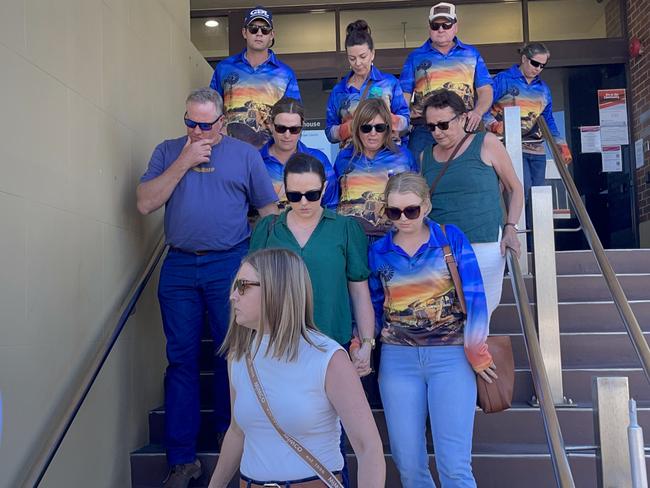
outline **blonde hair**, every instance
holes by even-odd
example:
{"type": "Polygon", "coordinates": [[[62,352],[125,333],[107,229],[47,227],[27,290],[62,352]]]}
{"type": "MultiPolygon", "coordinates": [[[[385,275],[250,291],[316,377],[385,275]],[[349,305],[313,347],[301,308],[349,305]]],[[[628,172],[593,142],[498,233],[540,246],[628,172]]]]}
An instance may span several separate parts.
{"type": "Polygon", "coordinates": [[[360,102],[355,111],[352,121],[352,141],[355,155],[363,153],[364,148],[359,135],[361,125],[368,124],[377,116],[381,117],[388,127],[382,136],[384,137],[383,146],[394,152],[398,150],[392,140],[392,126],[391,113],[386,104],[382,98],[373,98],[371,99],[366,99],[360,102]]]}
{"type": "Polygon", "coordinates": [[[429,186],[426,180],[419,174],[412,172],[404,172],[399,174],[391,176],[388,180],[384,192],[384,202],[387,202],[389,194],[394,193],[412,193],[420,197],[425,205],[425,207],[430,204],[429,186]]]}
{"type": "Polygon", "coordinates": [[[219,354],[226,354],[229,359],[239,360],[249,352],[255,354],[260,346],[263,333],[269,333],[269,341],[264,355],[270,354],[276,359],[296,360],[301,336],[314,347],[322,349],[309,338],[308,331],[318,331],[313,318],[313,296],[311,283],[307,269],[301,258],[294,252],[284,249],[270,249],[256,251],[243,259],[242,264],[246,263],[253,267],[259,275],[261,294],[261,310],[260,331],[238,325],[234,313],[231,311],[229,328],[223,344],[219,350],[219,354]]]}

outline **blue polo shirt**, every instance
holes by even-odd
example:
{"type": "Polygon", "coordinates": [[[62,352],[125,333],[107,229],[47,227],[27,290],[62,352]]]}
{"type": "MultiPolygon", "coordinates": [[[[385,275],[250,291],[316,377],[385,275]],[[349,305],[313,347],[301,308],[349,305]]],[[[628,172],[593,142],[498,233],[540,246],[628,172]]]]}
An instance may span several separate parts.
{"type": "MultiPolygon", "coordinates": [[[[251,232],[247,218],[249,204],[259,209],[278,199],[258,151],[250,145],[225,135],[219,143],[213,146],[210,161],[187,171],[175,188],[165,206],[164,225],[167,245],[187,251],[227,250],[247,239],[251,232]]],[[[155,148],[147,169],[139,180],[143,183],[160,176],[179,156],[187,140],[187,135],[179,138],[165,141],[155,148]]]]}
{"type": "MultiPolygon", "coordinates": [[[[339,198],[339,194],[337,180],[332,166],[326,155],[320,150],[308,147],[300,141],[298,141],[296,152],[308,154],[318,159],[322,164],[324,168],[327,183],[321,204],[324,207],[330,209],[336,209],[339,198]]],[[[268,151],[275,141],[271,139],[259,150],[262,157],[278,198],[278,206],[283,209],[287,204],[284,186],[284,165],[268,151]]]]}
{"type": "Polygon", "coordinates": [[[475,89],[492,83],[487,67],[478,50],[473,46],[463,43],[455,37],[455,44],[447,54],[443,54],[432,46],[431,41],[427,40],[424,44],[410,53],[405,62],[400,77],[400,82],[403,92],[414,94],[413,104],[421,107],[423,100],[433,91],[444,88],[456,92],[463,100],[468,109],[473,109],[475,101],[475,89]]]}
{"type": "Polygon", "coordinates": [[[332,131],[333,127],[340,125],[351,119],[369,82],[373,81],[366,97],[367,99],[376,98],[382,98],[390,108],[391,113],[401,118],[403,128],[408,127],[410,115],[408,105],[404,98],[402,89],[399,82],[395,76],[383,72],[372,66],[368,77],[359,89],[349,84],[350,77],[354,75],[352,71],[336,84],[331,93],[328,100],[326,116],[326,136],[331,143],[338,142],[333,136],[332,131]]]}
{"type": "Polygon", "coordinates": [[[296,77],[292,69],[284,63],[278,60],[273,51],[269,49],[269,56],[265,62],[256,67],[252,66],[245,57],[246,48],[240,53],[229,57],[218,63],[209,86],[218,91],[223,98],[224,104],[224,112],[229,133],[233,136],[251,143],[257,147],[261,147],[271,136],[266,125],[272,106],[283,97],[290,97],[300,100],[300,93],[296,77]]]}

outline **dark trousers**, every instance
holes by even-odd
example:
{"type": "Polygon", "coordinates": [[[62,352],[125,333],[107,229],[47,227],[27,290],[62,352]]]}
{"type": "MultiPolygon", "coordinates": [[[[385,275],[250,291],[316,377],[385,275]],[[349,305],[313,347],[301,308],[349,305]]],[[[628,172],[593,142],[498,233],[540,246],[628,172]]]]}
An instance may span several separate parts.
{"type": "MultiPolygon", "coordinates": [[[[242,259],[248,251],[248,240],[226,251],[214,251],[201,256],[171,249],[161,269],[158,293],[167,345],[166,349],[168,362],[165,378],[165,445],[169,465],[192,463],[196,457],[196,443],[200,422],[199,382],[200,376],[199,358],[201,347],[201,334],[205,317],[207,311],[215,351],[220,347],[227,331],[229,318],[229,297],[231,284],[242,259]]],[[[230,405],[227,366],[224,358],[213,353],[215,385],[215,423],[214,428],[217,433],[226,431],[230,422],[230,405]]]]}
{"type": "Polygon", "coordinates": [[[545,182],[546,158],[545,154],[532,154],[523,152],[524,191],[526,202],[528,202],[530,198],[530,190],[532,186],[543,186],[545,182]]]}
{"type": "Polygon", "coordinates": [[[436,142],[435,141],[431,133],[425,125],[416,125],[412,130],[409,137],[408,148],[415,159],[418,165],[420,165],[420,154],[426,149],[436,142]]]}

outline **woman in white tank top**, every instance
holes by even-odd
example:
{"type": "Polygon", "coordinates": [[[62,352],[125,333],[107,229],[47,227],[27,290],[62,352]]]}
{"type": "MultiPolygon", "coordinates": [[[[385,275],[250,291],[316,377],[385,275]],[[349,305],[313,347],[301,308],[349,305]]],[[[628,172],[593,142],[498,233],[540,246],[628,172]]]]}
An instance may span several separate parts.
{"type": "Polygon", "coordinates": [[[255,488],[274,483],[282,487],[306,488],[328,486],[317,476],[315,471],[285,440],[271,423],[257,397],[247,367],[246,359],[249,355],[271,411],[280,428],[299,443],[330,472],[336,474],[344,466],[339,444],[341,421],[358,459],[358,486],[373,488],[384,487],[385,465],[381,441],[358,376],[345,351],[334,341],[317,331],[313,318],[313,302],[311,285],[305,265],[295,253],[282,249],[266,249],[252,254],[244,259],[236,278],[231,295],[233,314],[222,351],[227,352],[230,380],[232,420],[223,442],[218,462],[210,483],[210,488],[225,488],[239,467],[241,474],[240,487],[255,488]]]}

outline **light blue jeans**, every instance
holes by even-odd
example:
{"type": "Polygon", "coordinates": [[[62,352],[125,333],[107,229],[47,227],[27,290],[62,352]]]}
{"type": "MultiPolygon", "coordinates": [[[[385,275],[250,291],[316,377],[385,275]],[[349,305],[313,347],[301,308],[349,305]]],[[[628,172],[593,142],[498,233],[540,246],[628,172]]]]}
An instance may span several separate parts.
{"type": "Polygon", "coordinates": [[[392,455],[399,471],[403,488],[435,488],[429,467],[426,443],[426,420],[429,413],[437,468],[443,488],[475,488],[476,484],[471,469],[472,436],[476,402],[476,376],[465,356],[463,346],[427,346],[419,347],[382,344],[382,355],[379,373],[379,385],[386,418],[392,455]]]}

